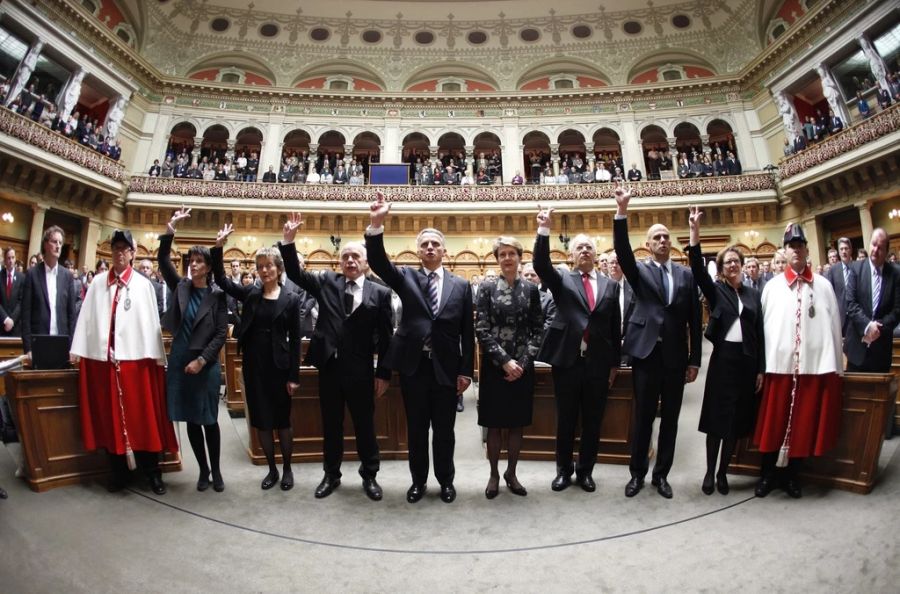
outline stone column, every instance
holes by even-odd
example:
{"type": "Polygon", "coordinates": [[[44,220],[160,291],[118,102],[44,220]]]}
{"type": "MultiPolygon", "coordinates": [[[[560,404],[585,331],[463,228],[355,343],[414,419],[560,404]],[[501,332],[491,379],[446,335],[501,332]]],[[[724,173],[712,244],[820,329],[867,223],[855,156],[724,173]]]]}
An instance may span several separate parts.
{"type": "Polygon", "coordinates": [[[204,138],[202,136],[194,137],[194,145],[192,151],[192,164],[199,164],[201,156],[201,149],[204,138]]]}
{"type": "MultiPolygon", "coordinates": [[[[707,134],[701,134],[701,153],[707,152],[711,152],[712,148],[710,140],[710,136],[707,134]]],[[[727,146],[722,146],[723,150],[727,150],[727,146]]]]}
{"type": "Polygon", "coordinates": [[[887,79],[887,69],[883,60],[876,50],[867,36],[863,35],[858,38],[859,44],[863,51],[865,56],[868,60],[870,69],[876,81],[881,88],[891,94],[891,89],[887,79]]]}
{"type": "Polygon", "coordinates": [[[517,118],[514,111],[510,111],[508,116],[504,117],[502,134],[501,139],[502,171],[503,183],[510,183],[518,170],[525,180],[530,179],[530,163],[524,162],[524,145],[520,144],[520,134],[517,118]]]}
{"type": "Polygon", "coordinates": [[[549,146],[553,172],[555,176],[559,176],[560,166],[559,143],[551,143],[549,146]]]}
{"type": "Polygon", "coordinates": [[[838,86],[829,67],[824,62],[819,64],[814,68],[820,78],[823,93],[828,103],[829,107],[834,113],[843,123],[844,127],[848,126],[850,121],[849,112],[843,99],[838,86]]]}
{"type": "Polygon", "coordinates": [[[125,114],[125,110],[127,105],[127,98],[121,95],[119,95],[110,102],[110,106],[106,115],[105,126],[108,140],[117,138],[120,126],[125,114]]]}
{"type": "Polygon", "coordinates": [[[816,264],[822,264],[826,261],[824,247],[826,247],[824,239],[824,231],[821,219],[813,215],[808,217],[801,219],[801,224],[807,237],[808,243],[807,247],[814,271],[816,264]]]}
{"type": "Polygon", "coordinates": [[[784,91],[780,91],[773,94],[776,106],[781,117],[786,135],[789,141],[793,142],[793,139],[802,134],[802,129],[798,115],[793,101],[793,97],[784,91]]]}
{"type": "Polygon", "coordinates": [[[282,153],[284,144],[282,134],[282,129],[283,117],[279,114],[273,114],[270,121],[263,139],[259,155],[259,179],[261,179],[263,173],[267,171],[270,165],[274,166],[276,172],[280,169],[280,165],[282,161],[282,153]]]}
{"type": "Polygon", "coordinates": [[[41,240],[44,228],[45,217],[48,207],[44,205],[36,203],[32,205],[33,214],[30,231],[28,253],[25,262],[31,255],[40,253],[41,249],[41,240]]]}
{"type": "Polygon", "coordinates": [[[44,41],[40,39],[36,39],[32,44],[23,59],[20,63],[12,80],[8,94],[3,105],[8,106],[17,99],[25,87],[33,72],[37,61],[44,45],[44,41]]]}
{"type": "Polygon", "coordinates": [[[236,143],[236,139],[226,139],[227,146],[225,155],[225,159],[233,163],[235,156],[236,143]]]}
{"type": "Polygon", "coordinates": [[[309,143],[309,149],[307,171],[308,176],[313,170],[314,172],[318,156],[319,143],[309,143]]]}
{"type": "Polygon", "coordinates": [[[621,113],[622,122],[621,123],[623,135],[621,142],[623,173],[629,169],[632,163],[640,164],[643,168],[643,155],[642,144],[637,132],[633,112],[621,113]]]}
{"type": "Polygon", "coordinates": [[[475,157],[474,152],[475,148],[474,145],[465,145],[464,149],[466,158],[465,168],[466,174],[470,176],[474,175],[474,169],[475,157]]]}
{"type": "Polygon", "coordinates": [[[87,73],[83,68],[80,68],[71,75],[69,80],[61,91],[57,99],[57,106],[60,119],[63,120],[69,117],[77,102],[80,97],[82,84],[83,80],[87,73]]]}
{"type": "Polygon", "coordinates": [[[82,249],[79,255],[78,267],[87,266],[89,270],[93,270],[97,259],[97,247],[100,242],[101,225],[100,221],[89,218],[83,228],[81,238],[82,249]]]}
{"type": "Polygon", "coordinates": [[[588,170],[593,172],[595,168],[595,161],[596,157],[594,151],[595,146],[594,142],[585,142],[585,162],[588,170]]]}
{"type": "Polygon", "coordinates": [[[874,230],[874,226],[869,201],[864,201],[853,204],[858,208],[862,233],[863,244],[868,245],[874,230]]]}
{"type": "MultiPolygon", "coordinates": [[[[667,137],[667,141],[669,149],[670,155],[673,161],[677,161],[678,150],[677,145],[677,139],[674,137],[667,137]]],[[[702,146],[701,148],[701,154],[702,152],[702,146]]]]}
{"type": "Polygon", "coordinates": [[[432,170],[438,161],[438,156],[439,146],[435,145],[429,145],[429,159],[431,164],[432,170]]]}
{"type": "Polygon", "coordinates": [[[349,172],[350,162],[353,158],[354,144],[344,144],[344,157],[343,155],[344,169],[349,172]]]}

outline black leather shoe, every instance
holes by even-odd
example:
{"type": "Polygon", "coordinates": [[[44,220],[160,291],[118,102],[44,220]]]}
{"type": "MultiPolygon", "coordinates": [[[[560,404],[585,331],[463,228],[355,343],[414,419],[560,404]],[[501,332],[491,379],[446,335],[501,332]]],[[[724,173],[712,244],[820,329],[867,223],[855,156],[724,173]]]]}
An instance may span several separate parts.
{"type": "Polygon", "coordinates": [[[420,485],[414,484],[408,489],[406,497],[409,503],[415,503],[422,499],[427,489],[426,485],[420,485]]]}
{"type": "Polygon", "coordinates": [[[315,491],[315,498],[324,498],[330,495],[340,484],[340,478],[336,478],[326,474],[317,487],[315,491]]]}
{"type": "Polygon", "coordinates": [[[572,482],[571,480],[571,476],[567,474],[558,474],[551,484],[551,489],[558,492],[564,490],[570,486],[572,482]]]}
{"type": "Polygon", "coordinates": [[[518,496],[527,496],[527,491],[525,487],[520,484],[517,486],[511,479],[508,474],[509,473],[504,473],[503,477],[507,487],[512,493],[518,496]]]}
{"type": "Polygon", "coordinates": [[[723,495],[727,495],[730,491],[729,483],[728,483],[726,474],[718,474],[716,478],[716,487],[719,493],[723,495]]]}
{"type": "Polygon", "coordinates": [[[457,406],[456,408],[457,412],[463,412],[465,408],[462,394],[458,395],[457,406]]]}
{"type": "Polygon", "coordinates": [[[802,497],[802,491],[800,486],[795,479],[789,478],[784,482],[783,489],[791,498],[798,499],[802,497]]]}
{"type": "Polygon", "coordinates": [[[214,491],[219,492],[223,492],[225,489],[225,484],[220,472],[213,471],[212,478],[212,482],[214,491]]]}
{"type": "Polygon", "coordinates": [[[576,481],[581,487],[584,491],[589,492],[594,492],[596,489],[596,485],[591,475],[583,475],[577,477],[576,481]]]}
{"type": "Polygon", "coordinates": [[[644,486],[644,482],[643,478],[636,477],[632,477],[625,487],[625,493],[626,497],[633,497],[639,493],[644,486]]]}
{"type": "Polygon", "coordinates": [[[440,499],[445,503],[450,503],[454,501],[456,497],[456,490],[452,484],[450,484],[441,486],[440,499]]]}
{"type": "Polygon", "coordinates": [[[496,498],[499,493],[499,477],[491,477],[486,488],[484,493],[486,498],[490,500],[496,498]]]}
{"type": "Polygon", "coordinates": [[[210,484],[209,472],[201,472],[201,473],[197,482],[197,490],[201,492],[205,491],[209,488],[210,484]]]}
{"type": "Polygon", "coordinates": [[[8,497],[8,495],[6,491],[1,487],[0,488],[0,499],[7,499],[8,497]]]}
{"type": "Polygon", "coordinates": [[[287,470],[283,472],[282,479],[280,485],[281,490],[286,491],[291,490],[294,485],[294,479],[292,471],[287,470]]]}
{"type": "Polygon", "coordinates": [[[166,486],[161,477],[161,473],[159,471],[155,471],[149,475],[149,481],[151,489],[155,494],[160,495],[165,494],[167,490],[166,486]]]}
{"type": "Polygon", "coordinates": [[[763,498],[767,496],[775,487],[775,482],[774,477],[770,476],[762,476],[758,482],[755,489],[755,495],[758,497],[763,498]]]}
{"type": "Polygon", "coordinates": [[[713,473],[707,473],[704,477],[701,488],[702,492],[707,495],[711,495],[715,489],[715,479],[713,473]]]}
{"type": "Polygon", "coordinates": [[[655,479],[658,493],[665,498],[670,499],[674,496],[673,495],[672,489],[665,477],[660,477],[657,479],[655,479]]]}
{"type": "Polygon", "coordinates": [[[363,488],[366,495],[373,501],[379,501],[383,498],[383,493],[382,489],[377,482],[374,477],[373,478],[363,479],[363,488]]]}
{"type": "Polygon", "coordinates": [[[273,488],[279,479],[279,474],[277,470],[270,470],[269,472],[263,480],[261,484],[261,490],[267,490],[273,488]]]}

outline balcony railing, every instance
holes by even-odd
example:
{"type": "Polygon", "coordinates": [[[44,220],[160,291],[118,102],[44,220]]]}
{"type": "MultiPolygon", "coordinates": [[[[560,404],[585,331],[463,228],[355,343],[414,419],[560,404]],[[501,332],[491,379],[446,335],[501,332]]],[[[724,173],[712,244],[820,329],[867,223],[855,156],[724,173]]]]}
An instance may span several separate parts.
{"type": "Polygon", "coordinates": [[[785,179],[803,172],[822,164],[840,155],[851,151],[865,144],[894,132],[900,129],[900,105],[895,104],[889,108],[876,114],[871,117],[817,143],[800,152],[783,159],[780,165],[781,178],[785,179]]]}
{"type": "MultiPolygon", "coordinates": [[[[609,183],[537,186],[525,185],[461,186],[345,186],[247,182],[208,181],[191,179],[132,176],[129,182],[129,193],[136,193],[203,197],[334,202],[365,202],[371,200],[376,190],[382,191],[388,200],[396,202],[424,203],[431,202],[488,202],[559,201],[604,198],[612,199],[615,186],[609,183]]],[[[679,180],[645,181],[629,184],[635,197],[669,197],[724,194],[775,190],[774,177],[766,172],[742,175],[679,180]]]]}
{"type": "Polygon", "coordinates": [[[119,182],[124,182],[127,177],[124,166],[120,163],[87,147],[69,139],[39,123],[7,109],[0,109],[0,132],[19,139],[27,143],[95,172],[119,182]]]}

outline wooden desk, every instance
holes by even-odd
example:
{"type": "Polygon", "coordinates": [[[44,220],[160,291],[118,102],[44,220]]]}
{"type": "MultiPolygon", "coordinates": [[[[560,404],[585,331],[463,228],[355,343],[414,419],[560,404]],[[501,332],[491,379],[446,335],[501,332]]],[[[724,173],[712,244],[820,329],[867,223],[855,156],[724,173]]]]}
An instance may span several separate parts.
{"type": "MultiPolygon", "coordinates": [[[[294,444],[291,462],[321,462],[323,458],[323,433],[318,392],[318,371],[313,367],[305,367],[301,368],[300,386],[293,396],[291,412],[294,444]]],[[[383,397],[375,402],[375,431],[381,460],[408,460],[408,437],[404,406],[400,391],[398,375],[394,374],[389,388],[383,397]]],[[[356,451],[355,435],[349,411],[345,410],[344,439],[344,460],[359,460],[356,451]]],[[[246,421],[249,435],[248,454],[253,464],[260,465],[267,464],[259,443],[256,430],[250,426],[249,414],[246,421]]],[[[282,460],[276,435],[276,458],[280,464],[282,460]]]]}
{"type": "MultiPolygon", "coordinates": [[[[805,460],[800,476],[808,481],[859,493],[869,493],[875,485],[878,462],[883,443],[885,422],[897,390],[898,378],[892,374],[877,374],[847,373],[844,377],[841,427],[839,441],[833,450],[821,457],[812,457],[805,460]]],[[[738,474],[759,475],[761,458],[759,452],[752,446],[749,439],[739,440],[729,471],[738,474]]]]}
{"type": "MultiPolygon", "coordinates": [[[[78,369],[54,371],[17,371],[6,374],[6,390],[17,419],[19,435],[25,459],[25,479],[31,489],[40,492],[54,488],[88,481],[108,474],[109,468],[108,456],[103,452],[84,450],[81,429],[78,393],[78,369]]],[[[179,454],[166,453],[160,467],[165,472],[181,470],[181,459],[179,454]]]]}
{"type": "MultiPolygon", "coordinates": [[[[900,339],[894,337],[893,341],[892,372],[900,379],[900,339]]],[[[898,389],[895,398],[896,405],[894,409],[893,428],[894,433],[900,434],[900,389],[898,389]]]]}
{"type": "MultiPolygon", "coordinates": [[[[630,432],[633,408],[631,368],[624,368],[619,370],[615,383],[610,391],[600,430],[600,440],[597,460],[602,463],[629,464],[631,451],[630,432]]],[[[551,368],[539,363],[535,369],[535,387],[533,424],[524,428],[522,448],[520,458],[527,460],[555,460],[556,432],[556,410],[551,368]]],[[[577,454],[579,440],[576,438],[575,450],[577,454]]],[[[578,427],[575,434],[581,433],[578,427]]]]}

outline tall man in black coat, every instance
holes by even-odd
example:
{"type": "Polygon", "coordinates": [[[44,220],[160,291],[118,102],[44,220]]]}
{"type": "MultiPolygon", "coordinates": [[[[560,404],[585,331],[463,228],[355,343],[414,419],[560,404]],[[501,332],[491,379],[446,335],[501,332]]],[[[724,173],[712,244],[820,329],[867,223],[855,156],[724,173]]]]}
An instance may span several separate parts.
{"type": "Polygon", "coordinates": [[[852,275],[853,253],[852,245],[849,239],[845,237],[840,237],[837,242],[839,261],[831,266],[824,276],[832,284],[837,301],[841,319],[842,335],[846,336],[847,330],[847,303],[846,288],[852,275]]]}
{"type": "Polygon", "coordinates": [[[20,332],[21,307],[25,278],[25,274],[16,272],[16,253],[14,248],[9,247],[4,251],[3,262],[3,267],[0,271],[0,324],[0,336],[18,336],[20,332]]]}
{"type": "Polygon", "coordinates": [[[556,475],[550,486],[555,491],[562,491],[570,485],[573,470],[577,481],[584,491],[593,492],[596,488],[592,475],[599,444],[599,433],[609,389],[614,381],[619,367],[621,322],[618,284],[596,271],[597,253],[593,242],[587,235],[579,234],[572,240],[571,254],[577,270],[570,272],[559,272],[551,263],[549,241],[552,209],[540,210],[537,218],[538,230],[534,246],[534,266],[542,281],[548,285],[557,306],[556,316],[545,334],[537,360],[551,363],[557,412],[556,475]],[[573,447],[579,412],[582,426],[578,464],[573,466],[573,447]]]}
{"type": "Polygon", "coordinates": [[[380,191],[370,209],[370,225],[365,231],[370,266],[400,297],[403,309],[403,316],[385,357],[385,365],[399,372],[407,420],[409,443],[409,464],[413,483],[407,493],[407,502],[416,503],[425,493],[429,466],[428,447],[429,426],[433,431],[434,473],[441,486],[440,498],[448,504],[455,499],[453,454],[455,443],[454,427],[458,392],[462,393],[471,383],[474,359],[474,318],[471,288],[467,281],[451,273],[442,266],[445,250],[443,233],[435,229],[427,228],[419,232],[416,242],[421,267],[396,267],[389,261],[384,249],[384,221],[391,208],[380,191]]]}
{"type": "Polygon", "coordinates": [[[61,266],[59,260],[64,240],[64,232],[59,226],[52,226],[45,230],[42,237],[41,252],[43,256],[43,262],[29,269],[26,274],[22,302],[22,331],[23,351],[31,357],[32,336],[37,334],[68,335],[70,345],[76,322],[76,306],[77,298],[71,273],[61,266]]]}
{"type": "Polygon", "coordinates": [[[635,407],[632,429],[631,479],[625,489],[626,496],[633,497],[641,490],[648,467],[648,450],[658,403],[661,398],[661,419],[656,462],[652,476],[652,483],[663,497],[672,498],[672,490],[666,478],[673,463],[678,421],[685,384],[696,380],[701,358],[701,309],[692,274],[687,267],[673,263],[670,259],[671,240],[668,229],[659,223],[651,226],[647,233],[646,247],[651,251],[651,263],[637,263],[628,237],[627,210],[631,195],[629,190],[620,187],[615,190],[617,209],[614,221],[614,245],[619,264],[634,292],[636,303],[625,333],[623,349],[632,359],[635,407]]]}
{"type": "Polygon", "coordinates": [[[392,371],[384,363],[392,332],[390,289],[366,279],[367,259],[365,246],[359,242],[348,242],[340,251],[340,274],[329,271],[311,273],[301,269],[294,244],[295,233],[302,223],[300,215],[294,212],[285,224],[282,243],[278,244],[284,261],[287,276],[317,301],[319,314],[307,355],[307,362],[319,369],[319,396],[323,427],[324,477],[314,492],[316,498],[328,497],[340,484],[343,449],[343,428],[345,403],[353,420],[364,491],[369,498],[376,501],[382,499],[383,493],[375,478],[380,466],[374,423],[374,399],[383,395],[389,386],[392,371]],[[378,368],[373,367],[373,356],[378,353],[378,368]]]}
{"type": "Polygon", "coordinates": [[[893,332],[900,321],[900,270],[894,265],[886,261],[888,246],[888,236],[882,228],[876,228],[872,235],[867,258],[853,263],[852,270],[846,290],[847,316],[845,350],[847,357],[847,371],[878,373],[888,373],[891,369],[893,332]]]}

